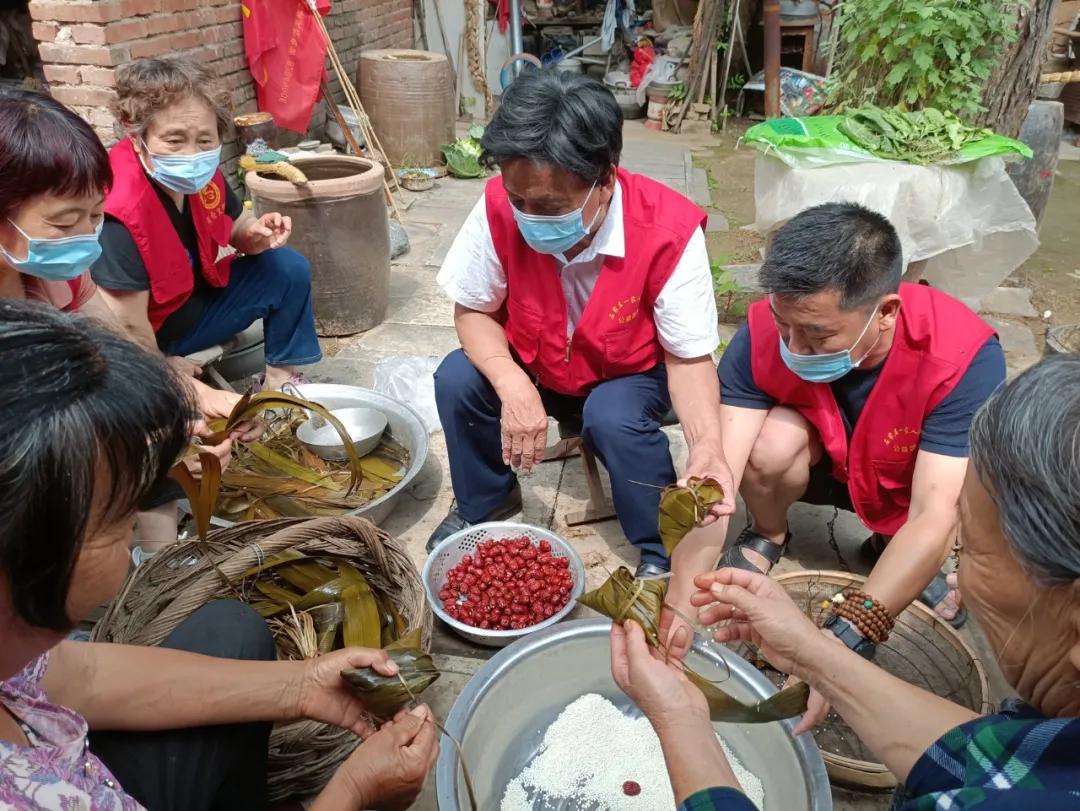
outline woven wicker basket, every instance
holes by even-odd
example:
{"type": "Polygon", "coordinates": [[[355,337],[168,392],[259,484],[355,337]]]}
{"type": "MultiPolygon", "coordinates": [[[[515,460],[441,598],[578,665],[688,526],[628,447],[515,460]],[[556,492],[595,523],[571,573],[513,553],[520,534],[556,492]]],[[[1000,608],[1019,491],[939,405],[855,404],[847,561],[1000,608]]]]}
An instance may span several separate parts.
{"type": "MultiPolygon", "coordinates": [[[[991,710],[989,681],[985,668],[974,651],[950,625],[938,618],[933,610],[917,601],[900,614],[888,641],[878,647],[874,662],[885,670],[910,683],[956,702],[978,713],[985,713],[991,710]]],[[[863,791],[889,791],[897,785],[897,780],[834,710],[814,733],[832,784],[863,791]]],[[[867,578],[848,572],[807,570],[778,575],[776,579],[811,619],[820,624],[828,610],[824,604],[836,593],[847,588],[862,588],[867,578]]],[[[734,648],[744,657],[756,662],[759,656],[746,644],[734,648]]],[[[778,683],[783,677],[773,671],[765,670],[778,683]]]]}
{"type": "MultiPolygon", "coordinates": [[[[149,645],[159,644],[180,623],[208,601],[244,597],[222,582],[214,562],[226,577],[233,578],[272,555],[290,548],[309,554],[329,554],[348,557],[378,591],[394,602],[410,628],[421,626],[425,648],[429,645],[433,620],[418,573],[402,545],[365,519],[349,516],[329,518],[295,519],[249,522],[213,532],[208,539],[212,560],[199,542],[173,544],[134,571],[91,634],[94,641],[149,645]]],[[[272,802],[312,795],[322,789],[340,763],[360,742],[352,732],[316,722],[304,721],[276,725],[271,735],[269,751],[269,794],[272,802]]]]}

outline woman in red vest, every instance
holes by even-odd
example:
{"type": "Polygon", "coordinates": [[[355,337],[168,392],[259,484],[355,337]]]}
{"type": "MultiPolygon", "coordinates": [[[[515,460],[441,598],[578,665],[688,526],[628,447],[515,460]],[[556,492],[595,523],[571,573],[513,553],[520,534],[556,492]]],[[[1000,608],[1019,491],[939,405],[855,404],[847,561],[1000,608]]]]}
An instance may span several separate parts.
{"type": "MultiPolygon", "coordinates": [[[[37,300],[68,312],[77,312],[100,319],[119,332],[123,329],[91,277],[90,266],[101,254],[100,240],[106,191],[113,179],[106,150],[89,125],[80,117],[48,96],[17,89],[0,96],[0,298],[37,300]]],[[[137,531],[140,540],[152,544],[176,541],[176,508],[170,504],[180,495],[178,486],[162,488],[160,497],[144,503],[137,531]]],[[[204,419],[227,416],[240,395],[213,389],[188,376],[204,419]]],[[[232,439],[210,449],[226,464],[230,455],[232,439]]]]}
{"type": "Polygon", "coordinates": [[[310,267],[302,255],[284,247],[292,230],[290,219],[274,212],[256,218],[244,209],[219,170],[222,140],[228,129],[227,97],[216,92],[210,73],[194,62],[175,58],[137,60],[117,69],[117,115],[126,136],[109,151],[114,181],[107,194],[102,238],[103,254],[91,270],[107,301],[134,340],[172,356],[184,356],[227,341],[259,319],[263,319],[267,364],[261,387],[278,388],[298,376],[297,368],[322,359],[312,313],[310,267]]]}
{"type": "MultiPolygon", "coordinates": [[[[968,454],[968,433],[974,413],[1005,379],[1004,353],[992,329],[961,302],[927,286],[901,283],[903,264],[900,238],[886,218],[856,204],[832,203],[804,210],[775,234],[759,280],[769,297],[750,306],[748,321],[725,350],[720,366],[725,450],[752,521],[720,558],[720,566],[765,572],[780,559],[789,541],[788,510],[796,500],[853,511],[874,534],[864,547],[877,560],[865,585],[865,597],[886,625],[919,596],[948,619],[956,619],[957,607],[940,570],[953,545],[968,454]]],[[[712,568],[724,545],[726,520],[715,527],[690,535],[675,555],[680,589],[685,577],[712,568]]],[[[837,618],[828,629],[849,647],[869,657],[875,645],[844,618],[837,618]]],[[[816,715],[813,710],[801,726],[808,729],[816,715]]]]}
{"type": "MultiPolygon", "coordinates": [[[[719,394],[712,354],[718,344],[716,309],[703,231],[704,213],[687,199],[659,183],[619,168],[622,116],[613,95],[596,81],[552,71],[524,73],[507,90],[481,141],[486,160],[501,169],[461,229],[439,272],[438,281],[455,303],[455,324],[462,348],[448,356],[435,374],[436,399],[447,443],[456,507],[430,537],[428,548],[470,524],[511,516],[522,504],[514,471],[528,473],[544,454],[549,416],[582,425],[582,436],[610,473],[614,505],[625,536],[641,551],[640,575],[666,573],[670,563],[657,534],[659,489],[676,479],[661,420],[673,407],[689,443],[688,475],[712,475],[729,480],[720,442],[719,394]]],[[[732,500],[717,512],[734,509],[732,500]]]]}

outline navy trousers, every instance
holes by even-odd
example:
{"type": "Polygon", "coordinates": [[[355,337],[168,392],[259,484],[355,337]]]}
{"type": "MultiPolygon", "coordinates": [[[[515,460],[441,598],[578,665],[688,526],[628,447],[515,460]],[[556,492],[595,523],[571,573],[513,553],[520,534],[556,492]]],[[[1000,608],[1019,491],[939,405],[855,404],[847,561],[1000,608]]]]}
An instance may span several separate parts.
{"type": "MultiPolygon", "coordinates": [[[[666,567],[670,563],[658,535],[659,489],[676,481],[668,441],[659,422],[671,407],[665,367],[659,366],[649,372],[601,382],[585,397],[571,397],[540,388],[540,394],[548,415],[560,421],[581,420],[583,440],[609,472],[614,506],[624,534],[641,552],[642,562],[666,567]]],[[[464,519],[473,523],[485,520],[514,486],[514,473],[502,462],[501,404],[493,388],[459,348],[445,358],[435,373],[436,401],[447,444],[452,483],[458,510],[464,519]]]]}
{"type": "Polygon", "coordinates": [[[322,358],[315,327],[312,305],[310,265],[303,255],[289,248],[278,248],[255,255],[238,258],[232,264],[229,283],[208,302],[196,329],[165,348],[167,355],[184,356],[227,341],[259,319],[263,318],[266,362],[272,366],[294,366],[316,363],[322,358]]]}

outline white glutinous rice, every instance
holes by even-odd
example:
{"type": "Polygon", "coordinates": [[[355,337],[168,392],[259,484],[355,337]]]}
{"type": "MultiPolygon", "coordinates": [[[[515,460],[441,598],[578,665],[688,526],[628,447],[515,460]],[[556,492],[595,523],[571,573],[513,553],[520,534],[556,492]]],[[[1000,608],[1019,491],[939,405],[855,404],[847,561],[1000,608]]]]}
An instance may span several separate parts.
{"type": "MultiPolygon", "coordinates": [[[[674,797],[659,740],[647,718],[630,718],[611,702],[598,694],[586,694],[568,705],[546,732],[538,752],[531,762],[507,787],[499,811],[539,811],[569,801],[578,811],[675,811],[674,797]],[[622,788],[627,780],[637,783],[641,790],[637,796],[627,796],[622,788]]],[[[748,771],[721,740],[721,745],[746,796],[760,809],[764,809],[764,794],[761,779],[748,771]]]]}

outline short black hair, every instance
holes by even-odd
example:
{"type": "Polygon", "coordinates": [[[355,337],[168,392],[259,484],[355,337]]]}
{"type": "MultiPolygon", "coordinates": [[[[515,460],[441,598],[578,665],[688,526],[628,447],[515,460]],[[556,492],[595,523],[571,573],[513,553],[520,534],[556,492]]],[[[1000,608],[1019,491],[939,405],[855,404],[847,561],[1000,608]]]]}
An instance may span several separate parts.
{"type": "Polygon", "coordinates": [[[899,236],[889,220],[880,214],[856,203],[827,203],[803,210],[778,230],[769,245],[767,256],[760,270],[759,281],[766,292],[774,295],[800,297],[831,290],[840,291],[840,307],[845,310],[859,309],[875,303],[883,296],[898,291],[903,271],[903,252],[899,236]]]}
{"type": "Polygon", "coordinates": [[[0,302],[0,451],[0,574],[8,581],[16,615],[31,626],[66,631],[79,619],[67,616],[66,602],[74,567],[88,531],[93,502],[105,505],[97,521],[111,524],[134,514],[140,501],[165,477],[187,443],[195,410],[187,391],[165,362],[92,319],[66,314],[45,305],[9,300],[0,302]]]}
{"type": "Polygon", "coordinates": [[[104,192],[113,179],[106,149],[88,123],[78,115],[49,96],[21,89],[11,89],[0,93],[0,218],[14,218],[22,205],[37,196],[48,193],[66,196],[81,196],[104,192]]]}
{"type": "Polygon", "coordinates": [[[525,158],[537,163],[558,166],[573,173],[589,184],[606,181],[613,167],[618,165],[622,148],[622,112],[612,93],[601,83],[591,78],[550,69],[525,71],[512,82],[502,95],[499,105],[482,138],[483,161],[489,166],[509,160],[525,158]]]}

